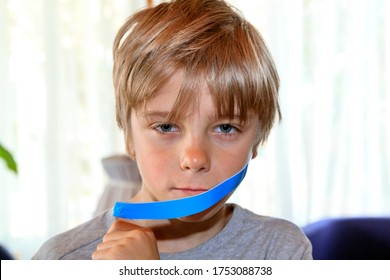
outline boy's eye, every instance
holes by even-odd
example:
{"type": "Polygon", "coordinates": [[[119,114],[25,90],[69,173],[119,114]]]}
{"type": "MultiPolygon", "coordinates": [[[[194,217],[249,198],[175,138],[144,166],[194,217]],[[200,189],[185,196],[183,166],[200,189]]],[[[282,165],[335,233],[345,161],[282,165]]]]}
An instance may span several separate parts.
{"type": "Polygon", "coordinates": [[[217,127],[217,132],[227,134],[236,132],[238,130],[235,127],[229,124],[222,124],[217,127]]]}
{"type": "Polygon", "coordinates": [[[176,132],[177,130],[177,128],[172,124],[166,123],[162,123],[164,124],[160,124],[155,127],[155,129],[159,131],[160,132],[176,132]]]}

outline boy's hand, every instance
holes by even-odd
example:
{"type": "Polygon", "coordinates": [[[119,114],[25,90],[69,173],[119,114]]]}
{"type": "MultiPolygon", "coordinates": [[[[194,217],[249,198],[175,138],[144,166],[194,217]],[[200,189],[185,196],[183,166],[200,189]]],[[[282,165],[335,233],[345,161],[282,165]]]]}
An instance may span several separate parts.
{"type": "Polygon", "coordinates": [[[159,259],[159,255],[156,238],[152,230],[148,228],[138,226],[124,221],[118,220],[113,223],[104,237],[102,242],[97,246],[97,250],[92,255],[92,260],[146,260],[159,259]]]}

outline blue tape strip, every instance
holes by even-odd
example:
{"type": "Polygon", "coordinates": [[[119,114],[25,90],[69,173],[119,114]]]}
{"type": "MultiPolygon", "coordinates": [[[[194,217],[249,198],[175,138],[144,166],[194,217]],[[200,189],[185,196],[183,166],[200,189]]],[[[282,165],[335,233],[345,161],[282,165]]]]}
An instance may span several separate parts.
{"type": "Polygon", "coordinates": [[[218,202],[236,189],[243,179],[245,177],[248,165],[248,162],[243,169],[234,175],[210,190],[206,192],[193,196],[180,199],[166,201],[146,202],[136,202],[132,203],[124,202],[117,202],[114,207],[113,212],[113,216],[120,218],[131,219],[143,219],[148,220],[169,219],[180,218],[196,214],[209,208],[218,202]]]}

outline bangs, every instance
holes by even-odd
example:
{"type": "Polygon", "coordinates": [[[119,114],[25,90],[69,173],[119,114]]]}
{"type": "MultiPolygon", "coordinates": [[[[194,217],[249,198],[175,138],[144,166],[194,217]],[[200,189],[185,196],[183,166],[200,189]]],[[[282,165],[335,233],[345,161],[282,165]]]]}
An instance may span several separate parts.
{"type": "Polygon", "coordinates": [[[183,73],[183,77],[181,87],[167,121],[174,121],[183,118],[187,114],[199,108],[200,99],[202,95],[201,93],[206,92],[210,94],[216,109],[216,117],[220,119],[224,118],[229,119],[239,118],[240,122],[245,123],[248,117],[248,111],[256,112],[255,105],[256,95],[252,94],[249,100],[250,93],[243,97],[244,92],[248,93],[239,81],[240,76],[234,75],[234,71],[225,72],[217,78],[211,73],[205,73],[202,66],[200,69],[188,69],[183,73]]]}

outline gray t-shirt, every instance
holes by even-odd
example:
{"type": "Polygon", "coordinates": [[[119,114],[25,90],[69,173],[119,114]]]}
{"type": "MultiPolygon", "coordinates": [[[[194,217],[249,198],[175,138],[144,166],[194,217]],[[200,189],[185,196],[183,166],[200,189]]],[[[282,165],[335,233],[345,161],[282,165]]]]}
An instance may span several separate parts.
{"type": "MultiPolygon", "coordinates": [[[[234,260],[245,259],[249,260],[268,259],[274,260],[279,259],[285,260],[290,259],[312,259],[312,250],[310,242],[299,227],[288,221],[275,218],[257,215],[237,205],[232,205],[234,208],[232,217],[225,227],[216,235],[213,238],[194,248],[186,251],[175,253],[160,253],[161,259],[184,260],[203,260],[212,259],[216,260],[225,259],[230,259],[234,260]]],[[[107,211],[85,223],[68,231],[58,235],[45,242],[32,259],[52,259],[56,260],[71,259],[76,260],[91,259],[92,254],[115,219],[112,215],[112,211],[107,211]]]]}

